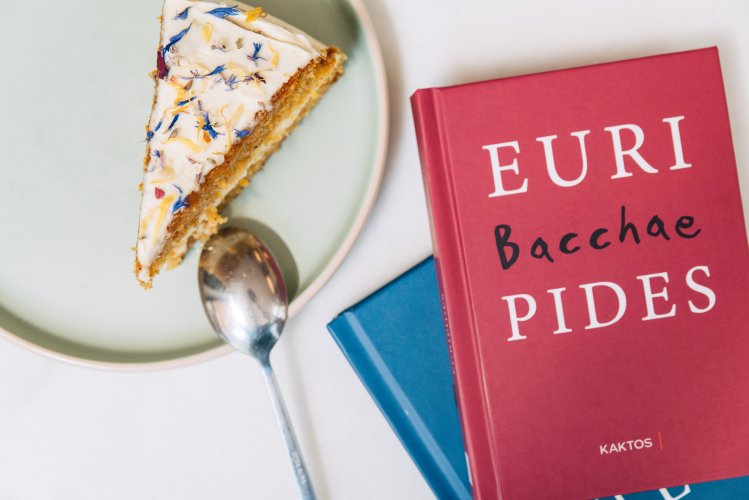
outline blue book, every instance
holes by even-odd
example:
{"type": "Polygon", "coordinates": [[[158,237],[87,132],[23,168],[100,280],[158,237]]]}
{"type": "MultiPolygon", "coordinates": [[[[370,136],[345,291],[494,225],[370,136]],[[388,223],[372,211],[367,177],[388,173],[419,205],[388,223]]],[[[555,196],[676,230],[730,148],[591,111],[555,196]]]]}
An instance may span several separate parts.
{"type": "MultiPolygon", "coordinates": [[[[328,324],[328,329],[409,453],[437,497],[441,499],[471,499],[470,484],[463,445],[458,411],[454,395],[452,376],[433,259],[429,258],[341,314],[328,324]]],[[[749,500],[749,476],[737,478],[607,498],[606,500],[749,500]]]]}
{"type": "Polygon", "coordinates": [[[438,498],[471,499],[470,486],[464,453],[458,411],[454,397],[450,364],[433,261],[428,259],[341,314],[328,324],[328,328],[438,498]]]}

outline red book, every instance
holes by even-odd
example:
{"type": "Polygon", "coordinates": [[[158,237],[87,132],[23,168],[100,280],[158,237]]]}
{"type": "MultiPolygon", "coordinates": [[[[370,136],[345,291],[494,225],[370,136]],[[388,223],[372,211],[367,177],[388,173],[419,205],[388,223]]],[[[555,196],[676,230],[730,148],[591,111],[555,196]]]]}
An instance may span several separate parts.
{"type": "Polygon", "coordinates": [[[415,92],[412,101],[458,399],[476,499],[574,499],[598,497],[749,474],[749,253],[717,48],[693,51],[415,92]]]}

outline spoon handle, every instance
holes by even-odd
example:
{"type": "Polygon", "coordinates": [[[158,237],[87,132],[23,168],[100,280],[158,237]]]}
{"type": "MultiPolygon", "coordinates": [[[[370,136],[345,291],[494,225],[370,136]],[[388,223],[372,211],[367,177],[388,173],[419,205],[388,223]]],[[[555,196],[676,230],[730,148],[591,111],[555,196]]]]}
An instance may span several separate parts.
{"type": "Polygon", "coordinates": [[[261,362],[263,375],[264,375],[275,413],[287,450],[288,454],[296,480],[300,495],[303,500],[317,500],[310,479],[296,440],[290,420],[278,385],[273,371],[269,361],[261,362]]]}

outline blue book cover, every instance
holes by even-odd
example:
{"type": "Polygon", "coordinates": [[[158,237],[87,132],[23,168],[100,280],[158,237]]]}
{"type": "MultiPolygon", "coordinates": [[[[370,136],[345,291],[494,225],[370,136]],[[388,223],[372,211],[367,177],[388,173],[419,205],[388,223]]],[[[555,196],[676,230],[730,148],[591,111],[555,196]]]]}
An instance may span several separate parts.
{"type": "MultiPolygon", "coordinates": [[[[451,370],[433,259],[429,258],[341,314],[328,324],[328,329],[409,453],[437,497],[441,499],[471,499],[469,477],[466,464],[457,406],[454,396],[451,370]]],[[[749,477],[744,477],[612,497],[604,500],[749,500],[749,477]]]]}

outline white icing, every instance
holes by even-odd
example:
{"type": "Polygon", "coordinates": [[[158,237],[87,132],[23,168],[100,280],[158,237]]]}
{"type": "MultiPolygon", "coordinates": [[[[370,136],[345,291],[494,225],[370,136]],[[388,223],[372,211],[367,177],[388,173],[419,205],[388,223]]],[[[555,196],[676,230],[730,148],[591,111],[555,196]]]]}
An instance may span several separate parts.
{"type": "Polygon", "coordinates": [[[148,283],[150,267],[163,248],[168,226],[175,214],[184,209],[180,206],[189,194],[197,190],[208,172],[224,161],[224,156],[241,135],[252,131],[256,111],[270,109],[272,97],[288,79],[318,55],[323,46],[303,33],[268,16],[248,20],[247,11],[221,4],[183,0],[165,0],[162,16],[161,44],[164,62],[168,72],[164,79],[157,78],[156,100],[148,125],[150,156],[143,179],[143,190],[136,254],[141,267],[138,279],[148,283]],[[211,13],[215,9],[228,9],[211,13]]]}

